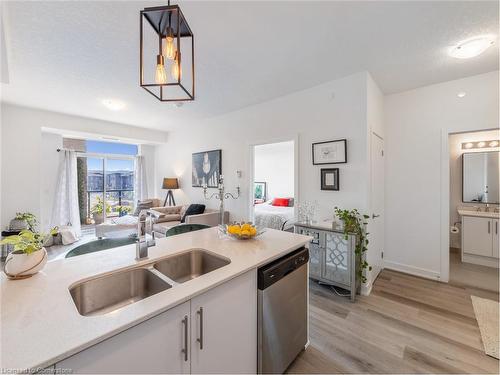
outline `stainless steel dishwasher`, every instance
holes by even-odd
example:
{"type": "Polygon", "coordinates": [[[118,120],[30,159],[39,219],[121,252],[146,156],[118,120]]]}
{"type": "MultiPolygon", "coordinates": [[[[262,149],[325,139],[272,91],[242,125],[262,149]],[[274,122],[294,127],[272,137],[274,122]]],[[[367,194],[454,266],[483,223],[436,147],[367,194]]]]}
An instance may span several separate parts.
{"type": "Polygon", "coordinates": [[[301,248],[269,264],[259,268],[258,273],[258,373],[283,373],[300,352],[304,349],[308,339],[307,292],[307,285],[308,276],[307,265],[309,257],[308,249],[301,248]]]}

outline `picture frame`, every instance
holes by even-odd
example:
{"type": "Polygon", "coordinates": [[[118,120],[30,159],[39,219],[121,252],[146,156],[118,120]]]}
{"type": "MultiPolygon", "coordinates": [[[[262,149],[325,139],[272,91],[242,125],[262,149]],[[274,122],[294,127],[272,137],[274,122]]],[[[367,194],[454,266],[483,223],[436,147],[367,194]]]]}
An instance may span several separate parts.
{"type": "Polygon", "coordinates": [[[347,139],[340,139],[336,140],[321,142],[317,142],[312,144],[312,155],[313,165],[338,164],[347,163],[347,139]]]}
{"type": "Polygon", "coordinates": [[[321,190],[338,191],[339,191],[339,168],[322,168],[321,171],[321,190]]]}
{"type": "Polygon", "coordinates": [[[214,150],[192,153],[192,187],[202,187],[206,183],[208,188],[217,188],[220,175],[222,174],[222,150],[218,149],[214,150]]]}
{"type": "Polygon", "coordinates": [[[265,202],[267,199],[267,183],[265,182],[259,182],[255,181],[254,184],[254,202],[256,201],[260,201],[265,202]]]}

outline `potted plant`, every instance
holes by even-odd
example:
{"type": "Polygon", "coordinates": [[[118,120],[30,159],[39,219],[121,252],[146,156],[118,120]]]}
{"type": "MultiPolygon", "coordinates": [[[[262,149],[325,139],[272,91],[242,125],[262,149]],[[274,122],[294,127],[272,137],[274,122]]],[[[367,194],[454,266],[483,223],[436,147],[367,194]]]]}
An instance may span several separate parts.
{"type": "Polygon", "coordinates": [[[371,271],[372,267],[368,263],[365,258],[364,254],[368,249],[367,247],[369,242],[367,238],[369,233],[366,230],[368,215],[361,215],[357,209],[349,210],[343,210],[335,206],[334,210],[335,214],[343,224],[343,230],[346,241],[349,234],[354,234],[357,236],[357,240],[355,250],[356,259],[360,269],[357,270],[357,275],[362,282],[366,282],[365,270],[371,271]]]}
{"type": "Polygon", "coordinates": [[[119,205],[115,207],[118,212],[120,217],[127,215],[130,211],[131,213],[131,207],[129,206],[121,206],[119,205]]]}
{"type": "MultiPolygon", "coordinates": [[[[91,209],[91,213],[92,213],[95,224],[100,224],[104,222],[104,203],[102,198],[98,196],[96,199],[96,203],[91,209]]],[[[111,207],[107,205],[106,208],[106,212],[108,215],[111,211],[111,207]]]]}
{"type": "MultiPolygon", "coordinates": [[[[21,279],[30,277],[40,271],[45,265],[47,261],[47,254],[46,250],[43,246],[46,236],[46,235],[26,229],[20,232],[19,235],[10,236],[1,241],[0,244],[6,244],[11,245],[15,248],[6,258],[4,269],[5,274],[11,279],[21,279]]],[[[52,230],[50,235],[53,235],[52,230]]]]}
{"type": "Polygon", "coordinates": [[[15,217],[14,219],[10,221],[9,228],[11,230],[19,230],[28,229],[32,231],[34,231],[36,227],[37,224],[37,220],[35,215],[29,212],[17,212],[15,217]]]}

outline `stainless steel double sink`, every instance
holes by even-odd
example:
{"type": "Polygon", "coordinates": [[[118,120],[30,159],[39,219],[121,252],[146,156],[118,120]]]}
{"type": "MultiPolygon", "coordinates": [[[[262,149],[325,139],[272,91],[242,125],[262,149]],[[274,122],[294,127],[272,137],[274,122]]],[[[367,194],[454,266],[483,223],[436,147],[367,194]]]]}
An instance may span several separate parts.
{"type": "Polygon", "coordinates": [[[70,288],[70,293],[79,313],[84,316],[103,315],[173,287],[178,284],[188,281],[213,271],[229,264],[230,260],[201,249],[195,249],[159,260],[150,264],[109,274],[104,276],[100,276],[78,283],[70,288]]]}

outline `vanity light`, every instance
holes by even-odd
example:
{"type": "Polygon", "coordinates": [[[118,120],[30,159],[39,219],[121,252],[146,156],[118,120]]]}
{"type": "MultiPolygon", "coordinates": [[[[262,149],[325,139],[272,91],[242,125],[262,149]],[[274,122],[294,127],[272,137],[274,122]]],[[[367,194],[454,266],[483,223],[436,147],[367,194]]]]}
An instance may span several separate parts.
{"type": "Polygon", "coordinates": [[[500,141],[498,140],[490,140],[488,141],[484,141],[472,142],[462,143],[462,149],[473,149],[480,148],[497,147],[500,145],[500,141]]]}
{"type": "Polygon", "coordinates": [[[495,39],[492,35],[487,35],[469,39],[461,42],[449,50],[449,55],[454,58],[465,59],[475,57],[483,53],[484,52],[495,43],[495,39]]]}

